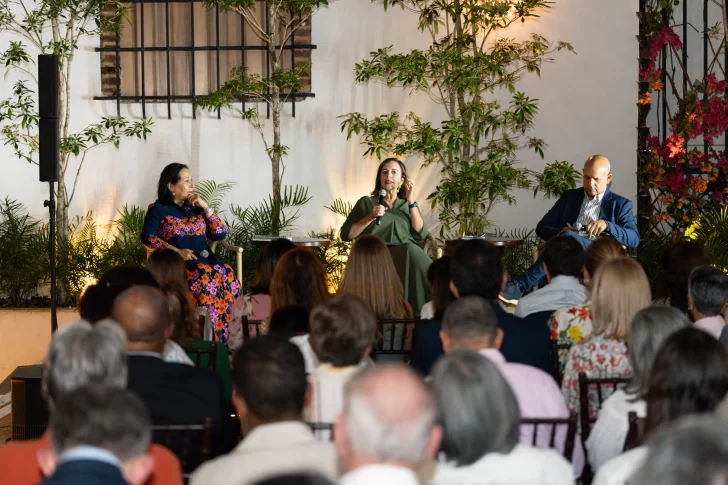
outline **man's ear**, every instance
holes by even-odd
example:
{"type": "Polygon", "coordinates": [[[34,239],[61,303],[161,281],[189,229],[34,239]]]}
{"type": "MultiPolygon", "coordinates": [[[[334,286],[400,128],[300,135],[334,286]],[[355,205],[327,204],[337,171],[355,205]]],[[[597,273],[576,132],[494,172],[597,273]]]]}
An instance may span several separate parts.
{"type": "Polygon", "coordinates": [[[245,420],[247,416],[248,412],[247,405],[244,399],[237,393],[235,389],[233,389],[232,396],[232,403],[237,413],[240,418],[241,422],[245,420]]]}
{"type": "Polygon", "coordinates": [[[503,290],[506,286],[508,282],[508,275],[504,272],[502,276],[502,281],[500,290],[503,291],[503,290]]]}
{"type": "Polygon", "coordinates": [[[428,442],[425,449],[425,459],[428,460],[435,458],[439,450],[442,438],[443,432],[441,425],[434,425],[430,434],[428,442]]]}
{"type": "Polygon", "coordinates": [[[46,477],[50,476],[54,473],[58,463],[57,457],[53,451],[49,448],[42,448],[37,450],[36,455],[36,459],[40,470],[42,474],[46,477]]]}
{"type": "Polygon", "coordinates": [[[694,310],[694,300],[690,291],[688,291],[687,298],[687,307],[689,311],[694,310]]]}
{"type": "Polygon", "coordinates": [[[453,281],[451,280],[449,284],[449,288],[453,296],[457,299],[461,298],[460,297],[460,294],[453,281]]]}
{"type": "Polygon", "coordinates": [[[498,328],[494,337],[493,344],[493,348],[500,350],[503,341],[504,333],[502,329],[498,328]]]}
{"type": "Polygon", "coordinates": [[[131,485],[143,485],[153,473],[155,464],[154,458],[148,454],[143,454],[129,460],[122,465],[122,473],[126,481],[131,485]]]}
{"type": "Polygon", "coordinates": [[[443,349],[443,350],[445,354],[449,353],[452,349],[452,343],[450,338],[447,332],[443,330],[440,330],[439,334],[443,349]]]}
{"type": "Polygon", "coordinates": [[[551,276],[547,267],[545,263],[543,263],[543,266],[546,278],[548,283],[552,282],[551,281],[551,276]]]}
{"type": "Polygon", "coordinates": [[[166,340],[170,340],[174,332],[174,327],[175,329],[174,323],[171,323],[171,324],[167,326],[164,332],[165,338],[166,340]]]}

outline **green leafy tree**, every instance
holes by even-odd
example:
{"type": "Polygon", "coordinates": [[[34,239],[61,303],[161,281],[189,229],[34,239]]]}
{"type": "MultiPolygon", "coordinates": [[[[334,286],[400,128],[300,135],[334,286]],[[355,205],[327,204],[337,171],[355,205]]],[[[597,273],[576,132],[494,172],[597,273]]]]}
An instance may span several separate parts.
{"type": "Polygon", "coordinates": [[[37,81],[31,53],[57,54],[59,61],[59,121],[60,161],[56,211],[59,246],[58,257],[59,301],[67,304],[71,290],[68,266],[68,241],[72,223],[69,217],[68,209],[74,197],[80,174],[89,151],[107,143],[118,147],[122,138],[131,137],[146,139],[153,123],[150,118],[133,122],[120,118],[105,118],[76,132],[71,132],[71,92],[70,81],[75,54],[81,37],[100,35],[107,32],[118,32],[129,4],[116,0],[40,0],[33,2],[25,0],[0,0],[0,33],[18,35],[22,40],[11,41],[6,50],[0,53],[0,61],[8,70],[16,69],[25,77],[16,83],[9,98],[0,100],[0,140],[12,149],[18,158],[37,165],[38,142],[38,116],[34,91],[37,81]]]}
{"type": "MultiPolygon", "coordinates": [[[[260,135],[271,163],[272,177],[272,216],[270,234],[277,236],[282,228],[282,199],[283,177],[285,169],[282,159],[289,154],[289,147],[282,142],[281,129],[281,116],[284,104],[295,92],[301,89],[302,77],[309,74],[309,64],[299,62],[292,71],[283,68],[284,47],[298,29],[307,23],[319,8],[328,6],[329,0],[204,0],[208,8],[219,7],[221,11],[238,13],[251,28],[255,35],[264,42],[268,55],[268,63],[266,67],[270,75],[266,78],[248,72],[247,68],[237,67],[232,69],[229,80],[217,91],[196,100],[195,105],[211,111],[225,108],[249,123],[260,135]],[[272,141],[268,138],[257,107],[243,109],[233,102],[241,99],[268,103],[271,107],[272,141]],[[267,22],[259,22],[257,12],[258,8],[264,8],[267,22]]],[[[295,190],[304,189],[297,186],[295,190]]]]}
{"type": "MultiPolygon", "coordinates": [[[[386,8],[397,6],[417,14],[419,30],[428,33],[432,41],[427,49],[402,54],[394,52],[392,46],[379,49],[355,66],[356,81],[360,83],[379,82],[413,92],[423,92],[444,108],[447,117],[438,127],[424,120],[414,112],[403,116],[396,112],[371,118],[356,112],[344,115],[341,127],[349,139],[355,134],[366,148],[365,155],[393,154],[403,156],[415,154],[422,157],[424,166],[437,163],[441,170],[441,181],[429,198],[433,209],[439,209],[441,233],[481,235],[491,226],[488,216],[494,204],[503,201],[511,204],[516,201],[510,192],[515,188],[539,188],[531,171],[518,166],[518,151],[524,148],[533,150],[543,159],[545,140],[529,136],[538,110],[538,101],[517,90],[517,82],[527,73],[540,74],[543,63],[553,61],[550,54],[562,50],[574,51],[570,44],[560,41],[553,43],[536,33],[520,43],[503,35],[512,24],[539,16],[539,11],[550,8],[551,1],[539,0],[372,0],[386,8]],[[508,96],[508,101],[497,101],[508,96]]],[[[565,186],[575,186],[574,173],[564,164],[554,164],[546,181],[547,196],[565,186]]]]}

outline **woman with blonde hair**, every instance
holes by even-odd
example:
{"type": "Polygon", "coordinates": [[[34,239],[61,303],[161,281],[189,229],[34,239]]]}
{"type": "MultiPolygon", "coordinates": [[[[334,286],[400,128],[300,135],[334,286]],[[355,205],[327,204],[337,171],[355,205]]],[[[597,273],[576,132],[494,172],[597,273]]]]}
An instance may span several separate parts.
{"type": "MultiPolygon", "coordinates": [[[[630,332],[631,323],[639,311],[649,306],[651,302],[651,295],[649,282],[643,269],[635,260],[624,257],[609,260],[596,271],[591,297],[593,324],[592,335],[573,345],[568,354],[562,384],[562,388],[569,410],[579,412],[579,389],[578,374],[584,372],[589,378],[624,377],[632,377],[632,369],[630,364],[626,342],[630,332]]],[[[596,417],[599,406],[598,393],[594,390],[589,395],[589,417],[596,417]]],[[[605,398],[612,393],[604,388],[601,395],[605,398]]]]}

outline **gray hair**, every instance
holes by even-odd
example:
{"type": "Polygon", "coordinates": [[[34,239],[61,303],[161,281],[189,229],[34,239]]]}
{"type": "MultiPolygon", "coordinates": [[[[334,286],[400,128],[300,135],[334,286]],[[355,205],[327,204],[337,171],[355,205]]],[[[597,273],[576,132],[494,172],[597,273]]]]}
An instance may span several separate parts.
{"type": "Polygon", "coordinates": [[[665,426],[648,443],[649,452],[645,460],[628,481],[628,485],[683,485],[687,484],[722,485],[728,483],[728,423],[715,416],[709,415],[691,415],[665,426]]]}
{"type": "Polygon", "coordinates": [[[42,387],[48,404],[52,408],[57,397],[62,394],[86,385],[101,384],[125,389],[127,382],[126,349],[126,337],[119,325],[110,320],[102,320],[93,326],[85,321],[78,322],[56,333],[51,343],[44,364],[42,376],[42,387]]]}
{"type": "Polygon", "coordinates": [[[453,461],[457,467],[472,464],[489,453],[509,453],[519,441],[520,429],[520,414],[519,407],[513,392],[494,364],[485,357],[471,350],[457,350],[446,355],[439,360],[432,371],[432,383],[436,399],[440,412],[440,422],[444,428],[441,449],[448,461],[453,461]]]}
{"type": "Polygon", "coordinates": [[[625,391],[631,394],[636,394],[639,399],[644,399],[647,393],[649,378],[655,356],[665,340],[673,333],[682,328],[690,326],[690,322],[685,314],[673,307],[653,305],[638,312],[632,321],[631,328],[627,343],[629,350],[629,359],[633,372],[633,376],[625,391]]]}
{"type": "Polygon", "coordinates": [[[454,341],[463,341],[472,338],[488,337],[493,338],[497,332],[498,326],[498,320],[491,303],[483,298],[476,296],[466,296],[456,300],[449,305],[444,314],[442,324],[442,328],[454,341]]]}
{"type": "Polygon", "coordinates": [[[719,269],[707,265],[703,265],[694,268],[690,275],[688,283],[688,289],[693,301],[693,305],[697,311],[706,316],[715,316],[719,314],[725,305],[728,298],[728,276],[719,269]]]}
{"type": "Polygon", "coordinates": [[[50,419],[51,446],[55,454],[59,455],[72,448],[85,445],[103,448],[115,455],[123,463],[135,457],[145,454],[151,440],[151,418],[145,406],[134,393],[126,389],[101,386],[83,387],[59,396],[56,408],[50,419]]]}
{"type": "Polygon", "coordinates": [[[414,467],[422,463],[426,458],[425,454],[436,419],[436,409],[432,392],[422,379],[409,368],[401,364],[386,363],[375,366],[368,366],[353,377],[345,387],[343,412],[344,428],[352,453],[357,456],[379,461],[396,461],[406,463],[414,467]]]}

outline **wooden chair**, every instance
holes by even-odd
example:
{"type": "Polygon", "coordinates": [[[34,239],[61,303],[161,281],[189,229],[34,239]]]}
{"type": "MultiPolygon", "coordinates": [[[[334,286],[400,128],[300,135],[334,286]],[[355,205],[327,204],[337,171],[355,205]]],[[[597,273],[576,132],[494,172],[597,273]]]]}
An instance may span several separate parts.
{"type": "Polygon", "coordinates": [[[563,378],[563,372],[561,368],[561,354],[565,355],[563,361],[565,361],[572,344],[567,344],[559,343],[558,340],[551,340],[551,374],[554,378],[559,386],[561,385],[563,378]]]}
{"type": "Polygon", "coordinates": [[[328,441],[333,442],[334,440],[334,432],[333,423],[306,422],[306,424],[310,427],[317,439],[328,439],[328,441]]]}
{"type": "Polygon", "coordinates": [[[574,450],[578,419],[577,414],[573,411],[568,418],[521,418],[521,429],[525,426],[533,426],[532,446],[537,446],[539,436],[543,436],[542,432],[548,432],[549,440],[549,448],[558,449],[556,441],[557,428],[566,426],[566,433],[563,451],[564,458],[568,461],[572,460],[574,450]],[[549,431],[542,431],[545,426],[549,427],[549,431]]]}
{"type": "MultiPolygon", "coordinates": [[[[210,242],[210,247],[213,253],[215,253],[218,246],[219,246],[228,251],[235,253],[236,257],[236,275],[238,280],[242,285],[243,277],[243,248],[229,244],[226,240],[210,242]]],[[[147,258],[157,248],[152,248],[148,246],[144,245],[147,258]]],[[[168,247],[174,248],[172,245],[168,245],[168,247]]]]}
{"type": "Polygon", "coordinates": [[[251,339],[261,335],[260,331],[260,327],[264,320],[252,320],[247,317],[243,317],[242,325],[243,335],[243,343],[250,341],[251,339]],[[255,330],[254,332],[250,332],[250,326],[253,326],[255,330]]]}
{"type": "Polygon", "coordinates": [[[205,348],[184,347],[184,350],[190,358],[195,364],[196,367],[201,368],[205,368],[215,370],[217,359],[217,347],[214,342],[210,342],[209,346],[205,348]]]}
{"type": "Polygon", "coordinates": [[[412,341],[414,333],[414,326],[419,321],[419,317],[407,319],[381,319],[377,321],[378,328],[382,336],[376,343],[371,356],[374,361],[384,356],[396,356],[401,358],[405,363],[408,362],[412,351],[412,341]]]}
{"type": "Polygon", "coordinates": [[[579,373],[579,388],[581,433],[582,441],[585,443],[590,431],[591,426],[596,422],[596,418],[590,418],[589,409],[589,391],[595,386],[598,398],[598,409],[601,409],[603,402],[620,386],[626,385],[631,379],[626,377],[606,378],[588,378],[584,372],[579,373]]]}
{"type": "Polygon", "coordinates": [[[641,445],[644,439],[644,434],[645,418],[638,417],[636,412],[630,411],[628,414],[628,420],[629,426],[624,448],[624,451],[628,451],[641,445]]]}
{"type": "Polygon", "coordinates": [[[212,423],[211,418],[205,418],[204,424],[174,425],[152,425],[152,441],[166,447],[175,454],[180,461],[185,481],[189,480],[191,473],[203,463],[212,457],[212,423]]]}

